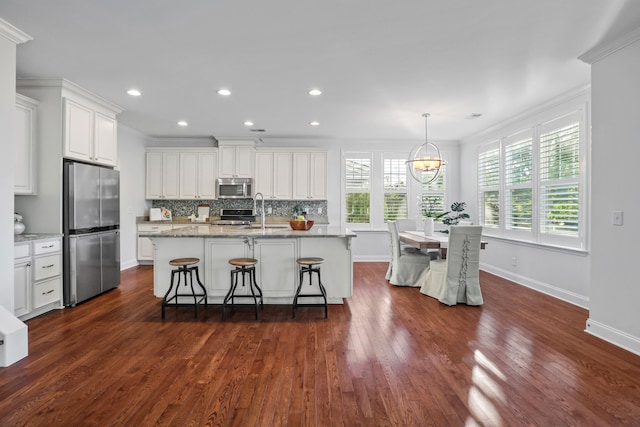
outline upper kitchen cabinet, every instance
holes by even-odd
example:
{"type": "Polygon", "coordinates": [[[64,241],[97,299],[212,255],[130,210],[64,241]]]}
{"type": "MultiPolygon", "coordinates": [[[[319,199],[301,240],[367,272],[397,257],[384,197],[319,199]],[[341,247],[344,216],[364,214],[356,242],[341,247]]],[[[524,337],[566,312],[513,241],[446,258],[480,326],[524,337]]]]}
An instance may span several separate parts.
{"type": "Polygon", "coordinates": [[[94,106],[90,106],[70,99],[65,97],[64,102],[64,157],[112,166],[116,166],[117,158],[117,123],[114,115],[110,116],[96,110],[94,106]]]}
{"type": "Polygon", "coordinates": [[[146,199],[180,199],[180,151],[169,151],[148,149],[146,155],[146,199]]]}
{"type": "Polygon", "coordinates": [[[218,154],[216,149],[212,149],[205,151],[200,150],[193,152],[183,150],[180,154],[180,199],[206,199],[210,200],[216,198],[216,189],[215,185],[218,174],[218,154]]]}
{"type": "Polygon", "coordinates": [[[220,140],[218,141],[219,157],[219,177],[224,178],[253,178],[255,154],[255,141],[220,140]]]}
{"type": "Polygon", "coordinates": [[[327,156],[326,152],[293,152],[293,200],[327,200],[327,156]]]}
{"type": "Polygon", "coordinates": [[[30,98],[17,94],[16,99],[16,137],[14,147],[14,152],[15,156],[14,161],[15,171],[14,182],[14,193],[17,195],[31,195],[36,193],[34,158],[34,153],[36,130],[36,115],[38,102],[30,98]]]}
{"type": "Polygon", "coordinates": [[[293,188],[292,153],[289,151],[256,151],[255,181],[254,185],[255,191],[263,194],[266,199],[291,200],[293,188]]]}

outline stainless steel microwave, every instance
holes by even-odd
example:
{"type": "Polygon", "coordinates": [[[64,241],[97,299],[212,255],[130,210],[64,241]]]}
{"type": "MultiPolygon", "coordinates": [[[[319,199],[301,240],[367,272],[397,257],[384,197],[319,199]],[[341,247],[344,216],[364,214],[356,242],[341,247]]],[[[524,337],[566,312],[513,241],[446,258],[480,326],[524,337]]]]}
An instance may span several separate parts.
{"type": "Polygon", "coordinates": [[[217,199],[231,199],[252,198],[252,194],[253,178],[219,178],[217,181],[217,199]]]}

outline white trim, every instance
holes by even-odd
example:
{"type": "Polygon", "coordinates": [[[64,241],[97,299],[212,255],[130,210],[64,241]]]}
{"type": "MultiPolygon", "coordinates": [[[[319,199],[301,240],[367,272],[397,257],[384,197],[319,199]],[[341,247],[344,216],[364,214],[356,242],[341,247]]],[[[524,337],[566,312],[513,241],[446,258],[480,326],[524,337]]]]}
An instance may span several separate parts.
{"type": "Polygon", "coordinates": [[[629,351],[638,355],[640,355],[640,338],[628,334],[620,330],[611,327],[596,321],[590,318],[587,318],[585,332],[596,337],[629,351]]]}
{"type": "Polygon", "coordinates": [[[639,27],[613,40],[596,46],[578,57],[578,59],[588,64],[593,64],[618,51],[640,40],[640,27],[639,27]]]}
{"type": "Polygon", "coordinates": [[[27,34],[11,24],[1,18],[0,19],[0,35],[13,42],[17,45],[33,40],[33,38],[27,34]]]}
{"type": "Polygon", "coordinates": [[[487,272],[534,290],[575,305],[585,309],[589,309],[589,298],[563,289],[553,285],[510,272],[506,270],[481,262],[480,265],[480,269],[487,272]]]}

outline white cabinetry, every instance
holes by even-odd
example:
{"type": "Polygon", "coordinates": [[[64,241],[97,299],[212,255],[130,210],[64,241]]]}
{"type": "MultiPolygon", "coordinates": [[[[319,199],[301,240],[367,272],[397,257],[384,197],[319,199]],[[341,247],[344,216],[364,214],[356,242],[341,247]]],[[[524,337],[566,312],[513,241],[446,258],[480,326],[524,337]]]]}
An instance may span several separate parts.
{"type": "MultiPolygon", "coordinates": [[[[137,259],[140,261],[153,261],[154,257],[154,249],[153,245],[151,241],[148,237],[142,237],[138,236],[137,241],[137,259]]],[[[149,233],[157,233],[168,230],[172,230],[172,225],[141,225],[143,224],[137,226],[138,233],[142,232],[149,233]]]]}
{"type": "Polygon", "coordinates": [[[22,95],[16,93],[16,137],[14,145],[14,194],[36,194],[35,183],[34,153],[36,129],[36,113],[38,102],[22,95]]]}
{"type": "Polygon", "coordinates": [[[290,200],[292,197],[293,179],[292,164],[292,152],[267,152],[257,151],[256,156],[255,181],[255,191],[263,194],[265,198],[284,200],[290,200]]]}
{"type": "Polygon", "coordinates": [[[21,316],[30,312],[31,303],[30,305],[31,294],[31,266],[30,247],[29,243],[14,244],[14,316],[21,316]]]}
{"type": "Polygon", "coordinates": [[[167,152],[159,151],[148,151],[146,154],[146,199],[179,199],[179,194],[180,154],[176,151],[167,152]]]}
{"type": "Polygon", "coordinates": [[[326,152],[293,152],[293,199],[298,200],[308,199],[319,200],[327,200],[326,170],[327,166],[327,156],[326,152]]]}
{"type": "Polygon", "coordinates": [[[216,195],[216,189],[215,185],[218,174],[218,158],[217,151],[212,151],[208,152],[180,152],[180,199],[215,199],[216,195]]]}
{"type": "Polygon", "coordinates": [[[256,239],[254,246],[254,257],[260,261],[256,264],[256,280],[263,292],[263,297],[284,297],[293,298],[297,284],[297,239],[256,239]]]}
{"type": "Polygon", "coordinates": [[[117,123],[115,117],[96,111],[95,107],[87,105],[68,98],[64,98],[64,126],[63,130],[64,140],[64,157],[112,166],[116,166],[117,158],[117,123]]]}
{"type": "Polygon", "coordinates": [[[42,314],[54,308],[62,306],[62,267],[61,244],[60,238],[50,238],[15,244],[14,272],[15,270],[14,285],[15,290],[14,311],[16,316],[20,316],[24,320],[42,314]]]}
{"type": "MultiPolygon", "coordinates": [[[[243,239],[207,239],[205,242],[206,288],[209,297],[224,297],[230,288],[230,272],[233,267],[227,262],[232,258],[239,258],[251,256],[251,251],[247,241],[243,239]]],[[[236,295],[246,294],[248,290],[246,285],[243,289],[240,285],[236,291],[236,295]]]]}
{"type": "Polygon", "coordinates": [[[219,141],[219,176],[225,178],[231,178],[240,177],[249,178],[253,177],[253,173],[255,156],[255,143],[252,141],[241,142],[235,141],[231,143],[219,141]]]}

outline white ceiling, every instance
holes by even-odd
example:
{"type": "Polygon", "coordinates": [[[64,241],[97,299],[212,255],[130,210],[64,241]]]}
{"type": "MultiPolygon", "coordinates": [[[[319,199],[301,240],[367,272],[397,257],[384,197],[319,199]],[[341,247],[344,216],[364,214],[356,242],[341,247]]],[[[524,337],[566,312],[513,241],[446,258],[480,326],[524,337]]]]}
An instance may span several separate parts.
{"type": "Polygon", "coordinates": [[[35,39],[18,47],[18,77],[63,77],[125,108],[118,121],[149,135],[185,137],[207,136],[317,139],[358,140],[419,140],[424,138],[423,112],[430,112],[429,137],[436,140],[457,140],[491,126],[565,92],[590,82],[590,67],[576,58],[602,41],[625,32],[640,22],[640,2],[632,0],[224,0],[135,0],[1,0],[0,16],[35,39]],[[250,118],[265,133],[252,133],[242,122],[250,118]],[[140,98],[131,98],[125,91],[134,87],[143,92],[140,98]],[[232,91],[231,97],[222,97],[215,92],[224,86],[232,91]],[[318,87],[324,92],[320,97],[310,97],[306,91],[318,87]],[[177,127],[177,120],[189,121],[189,127],[177,127]],[[466,119],[473,113],[483,113],[479,119],[466,119]],[[311,120],[320,121],[320,126],[310,127],[311,120]]]}

